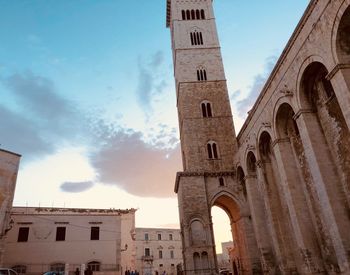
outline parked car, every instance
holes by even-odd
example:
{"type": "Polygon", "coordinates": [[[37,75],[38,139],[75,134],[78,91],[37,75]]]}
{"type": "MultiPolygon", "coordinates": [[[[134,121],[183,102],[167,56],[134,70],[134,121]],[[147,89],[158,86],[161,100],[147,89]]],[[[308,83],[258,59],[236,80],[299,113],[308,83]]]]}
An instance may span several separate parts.
{"type": "Polygon", "coordinates": [[[18,273],[12,269],[10,268],[0,268],[0,275],[18,275],[18,273]]]}

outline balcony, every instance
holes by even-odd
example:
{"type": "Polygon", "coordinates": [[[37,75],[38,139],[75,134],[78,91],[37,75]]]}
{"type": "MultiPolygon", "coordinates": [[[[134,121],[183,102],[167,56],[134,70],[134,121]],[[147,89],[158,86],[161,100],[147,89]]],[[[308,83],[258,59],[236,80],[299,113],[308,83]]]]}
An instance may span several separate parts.
{"type": "Polygon", "coordinates": [[[149,255],[146,255],[142,256],[142,261],[149,261],[147,262],[153,261],[153,256],[149,255]]]}

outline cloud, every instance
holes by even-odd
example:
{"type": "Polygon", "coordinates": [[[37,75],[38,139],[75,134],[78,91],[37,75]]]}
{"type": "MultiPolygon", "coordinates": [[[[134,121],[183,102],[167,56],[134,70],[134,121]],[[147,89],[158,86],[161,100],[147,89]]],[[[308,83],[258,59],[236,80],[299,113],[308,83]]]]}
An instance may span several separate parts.
{"type": "Polygon", "coordinates": [[[36,157],[51,153],[66,140],[72,141],[79,136],[87,129],[86,120],[83,114],[78,111],[73,102],[65,99],[57,93],[54,83],[50,79],[35,75],[30,72],[19,74],[17,73],[7,77],[0,78],[0,81],[8,92],[7,96],[17,104],[9,104],[13,109],[4,106],[4,103],[0,103],[1,141],[5,147],[10,149],[23,155],[27,160],[36,157]]]}
{"type": "MultiPolygon", "coordinates": [[[[160,147],[165,144],[158,144],[152,145],[144,141],[142,133],[131,130],[124,129],[120,129],[112,133],[110,130],[103,131],[106,135],[104,145],[90,156],[90,161],[98,175],[98,180],[104,183],[116,185],[131,194],[144,197],[169,197],[174,196],[173,190],[176,172],[181,169],[180,150],[178,143],[172,148],[168,148],[160,147]]],[[[168,139],[173,139],[169,136],[168,139]]]]}
{"type": "Polygon", "coordinates": [[[94,186],[94,182],[90,181],[86,181],[82,182],[65,182],[61,184],[60,189],[64,192],[74,193],[78,193],[86,191],[90,189],[94,186]]]}
{"type": "Polygon", "coordinates": [[[52,145],[41,136],[39,131],[36,130],[36,124],[29,119],[0,105],[0,127],[1,147],[10,150],[17,152],[25,156],[37,156],[42,155],[46,153],[52,153],[53,151],[52,145]]]}
{"type": "Polygon", "coordinates": [[[139,106],[143,109],[147,119],[153,112],[152,104],[154,97],[162,93],[167,84],[165,77],[162,73],[161,67],[164,63],[164,54],[161,50],[151,56],[150,61],[146,64],[140,57],[138,60],[138,81],[136,89],[136,94],[139,106]]]}
{"type": "MultiPolygon", "coordinates": [[[[241,118],[245,118],[247,116],[247,112],[251,109],[259,95],[269,76],[277,60],[277,56],[271,56],[266,59],[265,64],[264,72],[255,76],[253,82],[254,83],[250,86],[248,96],[245,98],[236,102],[237,109],[238,113],[241,118]]],[[[236,98],[234,98],[235,102],[236,98]]]]}

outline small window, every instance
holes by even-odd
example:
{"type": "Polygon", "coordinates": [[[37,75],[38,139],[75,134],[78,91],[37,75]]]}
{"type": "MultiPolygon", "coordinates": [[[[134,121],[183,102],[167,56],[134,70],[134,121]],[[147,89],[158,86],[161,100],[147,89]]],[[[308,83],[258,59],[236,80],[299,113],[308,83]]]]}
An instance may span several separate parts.
{"type": "Polygon", "coordinates": [[[201,32],[193,31],[195,32],[191,32],[190,35],[191,45],[203,45],[203,39],[202,32],[201,32]]]}
{"type": "Polygon", "coordinates": [[[182,10],[182,20],[186,20],[186,14],[185,10],[182,10]]]}
{"type": "Polygon", "coordinates": [[[87,265],[88,269],[92,271],[100,271],[100,267],[101,263],[97,261],[91,261],[93,262],[89,262],[87,265]]]}
{"type": "Polygon", "coordinates": [[[173,240],[173,235],[171,234],[169,234],[169,240],[173,240]]]}
{"type": "Polygon", "coordinates": [[[200,81],[205,81],[207,80],[207,76],[206,71],[205,69],[198,69],[197,72],[197,80],[200,81]]]}
{"type": "Polygon", "coordinates": [[[91,227],[91,238],[89,239],[94,240],[99,240],[99,238],[100,228],[98,227],[91,227]]]}
{"type": "Polygon", "coordinates": [[[145,248],[145,252],[144,250],[145,254],[143,255],[147,256],[150,256],[150,248],[145,248]]]}
{"type": "Polygon", "coordinates": [[[25,274],[26,272],[26,266],[24,265],[16,265],[11,268],[19,274],[25,274]]]}
{"type": "Polygon", "coordinates": [[[56,241],[65,241],[66,231],[66,227],[57,227],[56,230],[56,241]]]}
{"type": "Polygon", "coordinates": [[[205,117],[212,117],[212,112],[211,103],[206,101],[201,103],[202,116],[205,117]]]}
{"type": "Polygon", "coordinates": [[[173,259],[174,257],[174,251],[172,249],[170,252],[170,258],[173,259]]]}
{"type": "Polygon", "coordinates": [[[220,177],[219,180],[219,185],[221,186],[225,186],[224,179],[225,178],[220,177]]]}
{"type": "Polygon", "coordinates": [[[195,17],[195,11],[193,10],[191,10],[191,19],[193,20],[197,19],[195,17]]]}
{"type": "Polygon", "coordinates": [[[172,264],[171,263],[171,267],[174,267],[176,265],[172,264]]]}
{"type": "Polygon", "coordinates": [[[205,19],[205,13],[203,9],[201,11],[201,19],[205,19]]]}
{"type": "Polygon", "coordinates": [[[190,10],[186,10],[186,19],[189,20],[191,19],[190,12],[190,10]]]}
{"type": "Polygon", "coordinates": [[[158,235],[158,240],[161,240],[162,238],[160,232],[158,235]]]}
{"type": "Polygon", "coordinates": [[[163,264],[159,264],[159,267],[163,267],[163,264]]]}
{"type": "Polygon", "coordinates": [[[196,10],[196,19],[199,20],[200,18],[200,11],[198,10],[196,10]]]}
{"type": "Polygon", "coordinates": [[[50,267],[50,271],[60,272],[64,272],[65,270],[65,264],[63,263],[54,263],[56,264],[52,264],[50,267]]]}
{"type": "Polygon", "coordinates": [[[147,233],[146,232],[144,238],[147,242],[149,239],[149,234],[147,233]]]}
{"type": "Polygon", "coordinates": [[[208,158],[211,159],[218,159],[218,153],[217,146],[215,142],[211,142],[207,143],[208,158]]]}
{"type": "Polygon", "coordinates": [[[162,250],[159,250],[159,259],[162,259],[163,258],[163,254],[162,250]]]}
{"type": "Polygon", "coordinates": [[[21,227],[19,228],[18,237],[18,242],[26,242],[28,241],[29,231],[29,227],[21,227]]]}

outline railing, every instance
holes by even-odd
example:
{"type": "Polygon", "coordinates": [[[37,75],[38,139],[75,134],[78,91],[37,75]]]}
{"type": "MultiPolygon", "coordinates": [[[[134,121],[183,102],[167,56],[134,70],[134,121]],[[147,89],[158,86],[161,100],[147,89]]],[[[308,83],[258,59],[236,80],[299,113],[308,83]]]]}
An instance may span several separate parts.
{"type": "Polygon", "coordinates": [[[145,256],[142,256],[141,260],[142,258],[142,261],[153,261],[153,256],[149,255],[145,256]]]}

